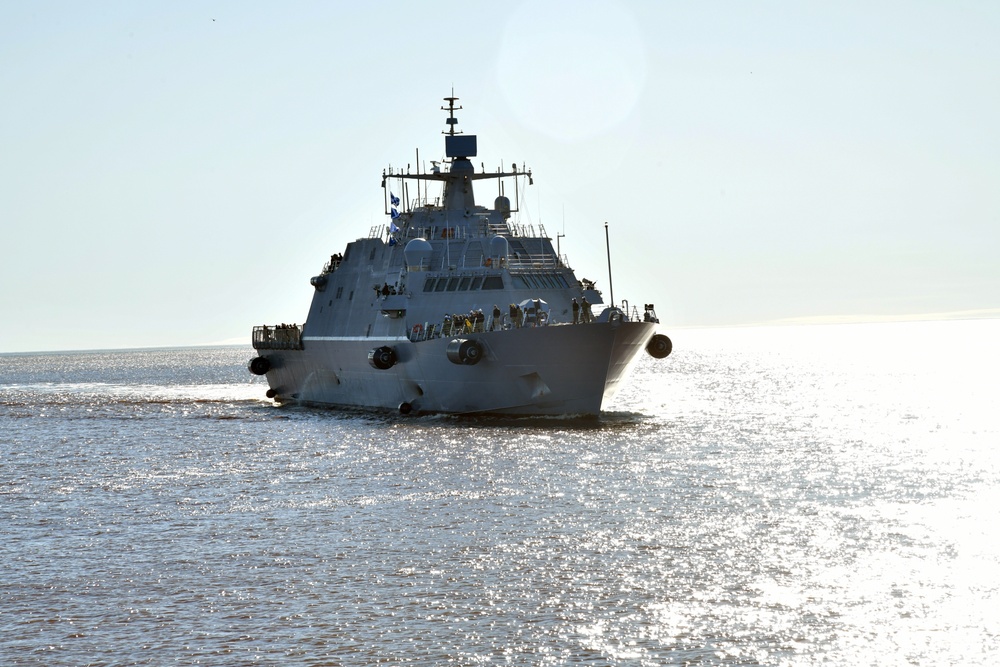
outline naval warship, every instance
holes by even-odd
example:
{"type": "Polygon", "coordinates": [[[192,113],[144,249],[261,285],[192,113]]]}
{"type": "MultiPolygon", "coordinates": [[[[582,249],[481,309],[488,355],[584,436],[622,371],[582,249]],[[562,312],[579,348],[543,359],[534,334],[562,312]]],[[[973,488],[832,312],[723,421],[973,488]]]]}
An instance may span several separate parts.
{"type": "Polygon", "coordinates": [[[382,174],[383,210],[388,219],[332,256],[310,281],[314,294],[305,323],[254,326],[251,341],[257,355],[248,362],[250,372],[267,378],[267,397],[279,403],[392,410],[403,414],[433,413],[519,415],[597,415],[619,387],[643,350],[659,360],[671,354],[670,337],[658,332],[655,305],[631,306],[626,301],[606,303],[593,281],[579,278],[540,224],[522,224],[517,216],[523,191],[533,183],[532,171],[515,163],[492,172],[476,171],[470,159],[477,156],[477,136],[457,131],[456,96],[446,97],[445,158],[422,170],[417,152],[417,171],[388,168],[382,174]],[[477,204],[473,185],[478,181],[495,181],[496,193],[492,209],[477,204]]]}

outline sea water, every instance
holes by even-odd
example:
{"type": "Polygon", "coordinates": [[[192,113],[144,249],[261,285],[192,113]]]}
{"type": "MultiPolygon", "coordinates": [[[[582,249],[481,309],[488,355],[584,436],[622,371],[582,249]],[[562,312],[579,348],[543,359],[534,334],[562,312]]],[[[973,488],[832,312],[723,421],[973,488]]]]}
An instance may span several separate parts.
{"type": "Polygon", "coordinates": [[[1000,657],[1000,353],[1000,320],[887,324],[674,331],[675,352],[662,362],[645,356],[600,419],[475,419],[274,407],[264,396],[266,385],[246,372],[249,347],[0,355],[0,663],[7,665],[399,665],[994,665],[1000,657]]]}

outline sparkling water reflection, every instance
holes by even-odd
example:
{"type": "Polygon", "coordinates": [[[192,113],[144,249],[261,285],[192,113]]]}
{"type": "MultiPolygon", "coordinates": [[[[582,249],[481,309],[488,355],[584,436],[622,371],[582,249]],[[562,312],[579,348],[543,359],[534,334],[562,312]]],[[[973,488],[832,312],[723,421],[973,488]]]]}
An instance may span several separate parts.
{"type": "Polygon", "coordinates": [[[823,664],[993,664],[998,656],[998,516],[997,397],[991,389],[1000,361],[990,342],[1000,331],[997,321],[679,332],[667,362],[645,359],[602,419],[476,420],[273,408],[263,399],[264,386],[245,372],[248,349],[7,356],[0,392],[0,526],[5,574],[0,580],[0,657],[5,664],[440,664],[802,665],[823,664]]]}

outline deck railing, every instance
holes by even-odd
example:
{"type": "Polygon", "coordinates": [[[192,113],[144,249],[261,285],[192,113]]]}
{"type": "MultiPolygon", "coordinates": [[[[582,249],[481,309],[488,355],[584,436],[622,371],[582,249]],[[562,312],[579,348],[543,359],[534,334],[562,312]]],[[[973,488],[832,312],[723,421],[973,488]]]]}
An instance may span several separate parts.
{"type": "Polygon", "coordinates": [[[555,253],[517,254],[512,254],[507,257],[507,266],[513,269],[534,268],[560,268],[563,264],[555,253]]]}
{"type": "Polygon", "coordinates": [[[302,333],[302,326],[294,324],[282,324],[271,326],[254,326],[253,331],[252,344],[255,349],[288,350],[303,350],[302,333]]]}

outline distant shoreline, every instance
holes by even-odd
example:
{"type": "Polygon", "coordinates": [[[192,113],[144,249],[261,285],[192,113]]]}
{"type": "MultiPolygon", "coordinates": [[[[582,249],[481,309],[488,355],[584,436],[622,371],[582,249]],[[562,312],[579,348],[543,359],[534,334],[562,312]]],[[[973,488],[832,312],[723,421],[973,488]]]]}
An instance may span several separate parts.
{"type": "MultiPolygon", "coordinates": [[[[1000,319],[1000,309],[981,309],[973,310],[923,314],[918,315],[824,316],[788,318],[750,323],[726,324],[668,325],[668,330],[687,331],[724,329],[808,326],[826,326],[909,323],[919,322],[984,321],[1000,319]]],[[[0,352],[0,356],[22,356],[56,354],[75,354],[202,349],[239,348],[243,347],[253,350],[248,336],[246,343],[236,342],[232,339],[220,342],[188,345],[160,345],[114,348],[105,348],[20,351],[0,352]]]]}
{"type": "Polygon", "coordinates": [[[252,351],[252,344],[248,341],[244,344],[204,344],[182,345],[177,346],[163,345],[144,347],[112,348],[102,349],[60,350],[21,351],[13,352],[0,352],[0,357],[23,356],[53,355],[88,354],[106,354],[111,353],[168,351],[201,349],[205,350],[244,347],[252,351]]]}

